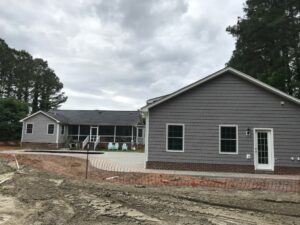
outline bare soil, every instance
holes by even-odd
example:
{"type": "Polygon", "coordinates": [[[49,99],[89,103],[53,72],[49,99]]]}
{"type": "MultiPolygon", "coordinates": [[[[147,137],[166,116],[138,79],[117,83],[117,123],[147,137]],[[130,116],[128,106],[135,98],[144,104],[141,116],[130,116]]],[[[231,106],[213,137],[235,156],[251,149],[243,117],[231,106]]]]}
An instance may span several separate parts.
{"type": "Polygon", "coordinates": [[[284,224],[300,224],[300,198],[299,193],[283,193],[253,190],[243,191],[232,189],[226,189],[202,187],[147,186],[137,185],[127,185],[115,183],[99,182],[101,180],[90,180],[80,179],[77,175],[83,176],[83,163],[78,159],[74,159],[73,166],[64,166],[55,162],[52,157],[52,164],[47,162],[45,168],[35,169],[42,164],[39,160],[32,158],[32,167],[22,166],[20,171],[16,171],[14,161],[9,160],[5,159],[0,159],[0,225],[60,225],[64,224],[71,225],[122,224],[198,224],[210,225],[217,224],[223,225],[284,224]],[[47,172],[47,170],[54,166],[56,171],[60,171],[62,175],[47,172]],[[71,178],[71,171],[76,171],[71,178]]]}

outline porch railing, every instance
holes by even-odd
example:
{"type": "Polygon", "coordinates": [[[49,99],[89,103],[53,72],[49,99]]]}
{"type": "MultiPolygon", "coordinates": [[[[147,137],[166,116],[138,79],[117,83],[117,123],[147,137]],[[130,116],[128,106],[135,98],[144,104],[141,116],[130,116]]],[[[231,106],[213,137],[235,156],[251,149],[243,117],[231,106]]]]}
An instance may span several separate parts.
{"type": "Polygon", "coordinates": [[[82,148],[84,151],[84,149],[88,143],[89,141],[89,134],[85,139],[82,144],[82,148]]]}
{"type": "Polygon", "coordinates": [[[100,136],[97,136],[97,138],[94,144],[94,149],[95,151],[97,146],[100,142],[100,136]]]}

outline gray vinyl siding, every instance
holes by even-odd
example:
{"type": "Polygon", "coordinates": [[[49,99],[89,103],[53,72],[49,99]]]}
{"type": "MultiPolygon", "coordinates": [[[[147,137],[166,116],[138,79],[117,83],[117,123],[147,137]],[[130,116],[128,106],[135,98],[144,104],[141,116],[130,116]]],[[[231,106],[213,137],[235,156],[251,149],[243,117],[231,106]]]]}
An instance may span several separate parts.
{"type": "Polygon", "coordinates": [[[154,107],[149,110],[149,134],[148,161],[180,162],[201,163],[230,164],[254,165],[253,155],[254,151],[254,141],[253,128],[273,128],[274,136],[274,146],[275,166],[300,166],[300,161],[289,159],[292,157],[300,157],[300,107],[294,103],[290,102],[232,74],[227,73],[188,91],[161,104],[154,107]],[[219,154],[219,125],[226,124],[238,125],[238,154],[234,155],[223,154],[219,154]],[[181,123],[185,125],[185,135],[184,152],[166,152],[166,123],[181,123]],[[251,135],[246,137],[246,132],[247,128],[251,128],[251,135]],[[246,154],[251,154],[251,159],[246,159],[246,154]],[[286,102],[284,106],[279,103],[282,101],[286,102]]]}
{"type": "Polygon", "coordinates": [[[57,123],[53,120],[46,116],[40,113],[24,121],[22,142],[47,143],[56,143],[56,141],[57,123]],[[26,134],[26,124],[28,123],[33,123],[33,133],[31,134],[26,134]],[[49,134],[47,133],[48,125],[50,123],[54,124],[54,134],[49,134]]]}

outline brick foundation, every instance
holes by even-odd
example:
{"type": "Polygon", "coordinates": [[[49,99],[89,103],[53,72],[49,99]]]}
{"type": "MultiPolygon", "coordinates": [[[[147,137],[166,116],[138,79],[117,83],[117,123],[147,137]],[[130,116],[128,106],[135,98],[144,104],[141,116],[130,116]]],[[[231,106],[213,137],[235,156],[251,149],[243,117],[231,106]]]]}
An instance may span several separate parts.
{"type": "MultiPolygon", "coordinates": [[[[148,161],[146,164],[146,168],[149,169],[156,169],[177,170],[199,171],[224,172],[229,172],[250,173],[263,173],[263,171],[255,171],[254,166],[255,165],[243,165],[221,164],[215,164],[193,163],[182,163],[168,162],[148,161]]],[[[269,172],[267,173],[286,174],[300,174],[300,167],[275,167],[275,171],[269,172]]]]}
{"type": "Polygon", "coordinates": [[[59,149],[64,147],[64,143],[59,143],[57,148],[57,144],[55,143],[40,143],[26,142],[22,142],[21,145],[22,148],[33,149],[59,149]]]}

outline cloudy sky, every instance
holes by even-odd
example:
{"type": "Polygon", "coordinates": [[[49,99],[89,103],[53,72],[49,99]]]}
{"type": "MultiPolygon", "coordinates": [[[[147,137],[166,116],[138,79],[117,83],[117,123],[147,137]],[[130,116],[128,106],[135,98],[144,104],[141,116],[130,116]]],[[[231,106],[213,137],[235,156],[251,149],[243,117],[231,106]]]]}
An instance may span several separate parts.
{"type": "Polygon", "coordinates": [[[67,109],[137,109],[143,106],[146,99],[166,94],[197,80],[224,67],[230,57],[234,47],[235,40],[225,30],[227,26],[235,24],[238,16],[242,16],[243,0],[105,0],[15,0],[0,0],[0,36],[12,47],[19,49],[25,49],[35,57],[40,57],[48,61],[50,67],[54,70],[64,84],[64,90],[69,98],[62,108],[67,109]]]}

